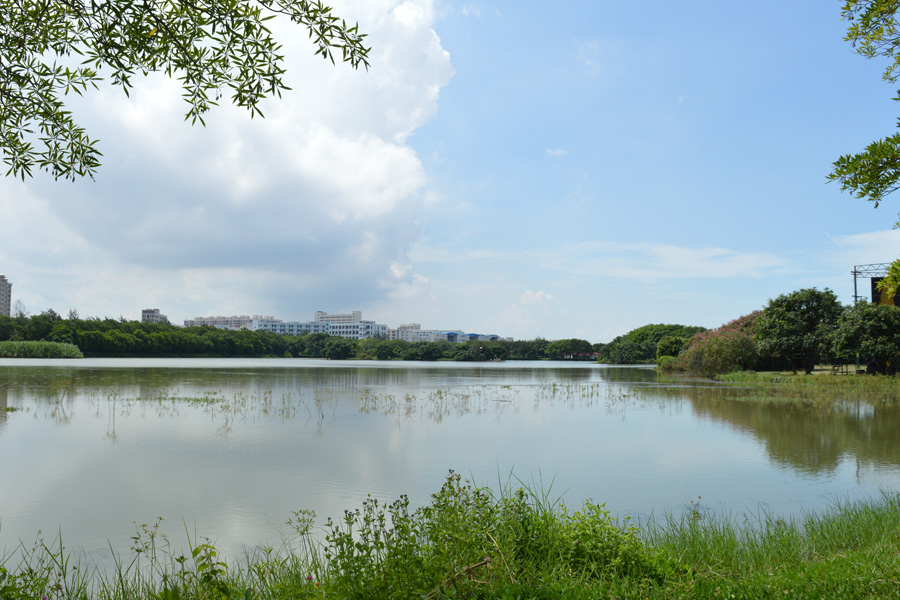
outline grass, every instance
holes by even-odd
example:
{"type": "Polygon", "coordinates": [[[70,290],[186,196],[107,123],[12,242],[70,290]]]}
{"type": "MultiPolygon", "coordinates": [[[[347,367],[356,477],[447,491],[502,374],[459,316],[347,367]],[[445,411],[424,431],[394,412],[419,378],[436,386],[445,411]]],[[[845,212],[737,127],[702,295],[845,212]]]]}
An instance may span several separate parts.
{"type": "MultiPolygon", "coordinates": [[[[716,382],[710,382],[713,387],[730,391],[726,398],[733,400],[764,402],[774,401],[783,402],[793,402],[804,405],[829,406],[842,402],[895,403],[900,399],[900,376],[874,375],[848,375],[832,373],[828,370],[822,370],[809,375],[786,372],[763,372],[743,371],[720,375],[716,382]]],[[[682,379],[673,379],[680,385],[684,385],[682,379]]]]}
{"type": "Polygon", "coordinates": [[[2,341],[0,344],[0,358],[83,358],[81,351],[73,344],[65,343],[38,341],[2,341]]]}
{"type": "Polygon", "coordinates": [[[42,541],[4,557],[0,564],[0,598],[6,600],[41,599],[243,599],[278,600],[291,598],[406,599],[470,598],[475,599],[701,598],[900,598],[900,497],[886,494],[876,500],[835,505],[830,511],[786,521],[765,515],[744,523],[709,516],[697,505],[680,517],[671,516],[639,527],[628,520],[618,521],[600,505],[588,501],[577,511],[527,488],[505,489],[498,494],[470,484],[452,472],[427,505],[413,509],[405,496],[389,504],[369,497],[360,507],[326,523],[322,535],[316,535],[314,514],[300,510],[287,522],[293,533],[280,549],[256,548],[236,562],[226,563],[209,542],[189,539],[190,554],[175,556],[156,526],[138,525],[130,558],[119,558],[111,575],[72,562],[60,541],[46,546],[42,541]]]}

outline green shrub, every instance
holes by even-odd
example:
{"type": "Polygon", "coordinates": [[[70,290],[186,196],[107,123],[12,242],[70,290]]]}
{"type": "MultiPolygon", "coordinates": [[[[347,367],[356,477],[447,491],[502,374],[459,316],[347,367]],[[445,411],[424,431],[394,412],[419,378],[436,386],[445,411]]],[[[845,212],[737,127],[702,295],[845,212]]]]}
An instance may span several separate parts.
{"type": "Polygon", "coordinates": [[[689,340],[687,347],[677,358],[676,367],[695,374],[710,378],[737,370],[752,370],[756,368],[760,358],[758,346],[753,336],[754,324],[761,311],[755,312],[738,318],[714,330],[705,331],[697,334],[689,340]]]}
{"type": "Polygon", "coordinates": [[[634,526],[619,524],[603,506],[587,501],[581,510],[570,513],[564,505],[554,506],[525,489],[495,497],[491,491],[462,482],[459,475],[452,473],[428,505],[410,513],[406,496],[388,505],[369,497],[358,510],[346,511],[340,523],[328,522],[326,549],[328,592],[342,598],[406,598],[439,597],[451,592],[459,597],[474,597],[487,588],[527,583],[533,585],[564,579],[588,582],[616,578],[663,582],[673,571],[666,560],[644,545],[634,526]]]}
{"type": "Polygon", "coordinates": [[[676,370],[678,365],[677,357],[668,355],[664,355],[657,358],[657,367],[661,370],[665,371],[676,370]]]}
{"type": "Polygon", "coordinates": [[[0,358],[84,358],[78,347],[72,344],[66,343],[35,341],[5,341],[0,343],[0,358]]]}

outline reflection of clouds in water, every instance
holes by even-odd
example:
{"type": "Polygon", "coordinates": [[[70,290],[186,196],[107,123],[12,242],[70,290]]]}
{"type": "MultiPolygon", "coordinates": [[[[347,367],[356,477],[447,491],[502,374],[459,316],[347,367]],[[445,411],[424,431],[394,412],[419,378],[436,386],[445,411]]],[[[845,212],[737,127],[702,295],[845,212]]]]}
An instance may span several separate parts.
{"type": "MultiPolygon", "coordinates": [[[[277,546],[286,518],[297,509],[315,509],[320,522],[358,504],[368,494],[389,501],[404,493],[421,505],[440,486],[449,468],[489,485],[509,475],[554,477],[573,505],[590,496],[620,513],[646,514],[694,495],[721,499],[740,511],[750,499],[762,497],[777,509],[822,496],[822,487],[839,478],[843,471],[807,470],[793,464],[803,456],[774,459],[765,450],[791,433],[766,433],[787,418],[812,418],[811,430],[826,436],[838,435],[840,430],[799,412],[780,417],[772,405],[756,409],[754,403],[729,401],[722,389],[659,388],[653,369],[611,369],[589,366],[331,363],[308,361],[262,362],[278,367],[254,368],[251,361],[217,361],[229,368],[20,369],[0,372],[10,383],[9,396],[31,404],[34,418],[9,420],[0,446],[23,458],[0,466],[0,479],[16,482],[16,491],[0,485],[4,539],[31,538],[37,529],[62,529],[71,545],[102,553],[108,538],[117,548],[134,534],[133,521],[149,521],[160,515],[172,540],[182,540],[184,526],[216,541],[231,556],[264,540],[277,546]],[[54,380],[69,381],[56,396],[48,392],[54,380]]],[[[827,415],[828,420],[854,417],[869,426],[877,419],[896,429],[897,415],[878,408],[827,415]]],[[[863,451],[841,439],[848,452],[863,451]]]]}
{"type": "Polygon", "coordinates": [[[7,390],[4,386],[0,386],[0,432],[2,432],[6,424],[7,418],[7,409],[9,408],[8,401],[8,394],[7,390]]]}

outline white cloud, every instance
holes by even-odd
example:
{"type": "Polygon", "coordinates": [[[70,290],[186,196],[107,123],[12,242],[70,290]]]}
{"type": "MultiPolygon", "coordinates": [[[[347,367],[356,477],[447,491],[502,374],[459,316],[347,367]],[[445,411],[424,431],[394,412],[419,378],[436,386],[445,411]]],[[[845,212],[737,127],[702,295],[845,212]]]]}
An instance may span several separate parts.
{"type": "Polygon", "coordinates": [[[890,262],[900,257],[900,230],[887,230],[860,234],[829,237],[839,246],[839,250],[832,251],[838,256],[842,264],[853,265],[868,264],[890,262]]]}
{"type": "Polygon", "coordinates": [[[462,10],[462,14],[466,17],[473,16],[477,18],[481,18],[481,7],[477,6],[469,5],[463,5],[462,10]]]}
{"type": "Polygon", "coordinates": [[[754,252],[742,252],[718,247],[696,248],[645,242],[628,244],[594,241],[562,247],[530,250],[523,252],[476,249],[453,251],[420,243],[414,249],[411,256],[415,262],[456,263],[491,260],[516,262],[533,267],[579,275],[605,276],[644,281],[691,278],[714,278],[761,277],[767,273],[787,269],[788,261],[773,254],[754,252]]]}
{"type": "Polygon", "coordinates": [[[563,149],[559,148],[549,149],[549,148],[545,151],[547,156],[554,157],[563,157],[567,155],[567,151],[563,149]]]}
{"type": "Polygon", "coordinates": [[[149,301],[174,318],[227,310],[243,313],[269,311],[292,318],[308,318],[308,312],[342,302],[354,306],[421,288],[426,280],[413,273],[407,253],[422,229],[411,217],[415,207],[426,201],[435,202],[419,158],[404,141],[435,114],[440,90],[454,74],[449,57],[432,27],[434,11],[432,0],[355,0],[340,3],[334,11],[370,34],[371,69],[355,71],[340,62],[335,66],[312,55],[313,46],[288,23],[275,24],[275,33],[284,44],[291,92],[262,106],[266,119],[250,119],[247,111],[228,105],[227,98],[207,116],[206,129],[183,121],[185,109],[177,83],[159,75],[138,82],[129,99],[117,88],[104,88],[73,104],[77,116],[100,141],[105,160],[95,182],[0,181],[5,230],[22,232],[21,241],[6,237],[0,256],[15,272],[18,293],[28,288],[39,263],[57,278],[40,298],[61,308],[71,297],[84,297],[81,314],[103,314],[140,308],[149,301]],[[97,285],[98,293],[79,295],[90,285],[97,285]]]}
{"type": "Polygon", "coordinates": [[[552,323],[565,315],[565,312],[553,295],[542,291],[534,291],[528,288],[519,298],[518,302],[501,309],[495,322],[499,332],[504,332],[500,335],[516,337],[520,339],[547,336],[550,330],[548,324],[552,323]]]}

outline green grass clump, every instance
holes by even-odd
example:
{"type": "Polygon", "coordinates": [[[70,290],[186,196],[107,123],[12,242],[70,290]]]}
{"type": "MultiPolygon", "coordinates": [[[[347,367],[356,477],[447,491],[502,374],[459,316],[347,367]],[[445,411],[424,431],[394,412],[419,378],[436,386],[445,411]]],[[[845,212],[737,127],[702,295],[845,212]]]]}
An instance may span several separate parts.
{"type": "Polygon", "coordinates": [[[2,341],[0,344],[0,358],[83,358],[83,355],[77,346],[67,343],[39,341],[2,341]]]}
{"type": "Polygon", "coordinates": [[[900,375],[849,375],[822,373],[810,375],[786,373],[741,371],[720,376],[719,380],[727,385],[750,386],[759,392],[752,397],[761,400],[797,401],[825,405],[843,401],[894,402],[900,399],[900,375]]]}
{"type": "Polygon", "coordinates": [[[314,513],[299,510],[288,523],[296,531],[280,550],[257,548],[236,563],[225,563],[211,543],[189,543],[190,553],[175,556],[157,526],[138,525],[131,561],[119,559],[111,575],[72,564],[60,541],[49,546],[41,542],[0,559],[0,599],[195,600],[379,599],[572,600],[611,598],[900,598],[900,497],[887,495],[872,502],[845,503],[826,513],[787,521],[764,515],[755,522],[740,523],[711,517],[695,505],[682,516],[656,521],[641,527],[614,519],[602,506],[588,501],[576,512],[526,489],[496,493],[470,484],[452,473],[427,505],[412,510],[405,496],[388,505],[369,497],[359,509],[346,511],[340,521],[327,521],[323,537],[313,535],[314,513]]]}
{"type": "Polygon", "coordinates": [[[486,589],[505,589],[523,585],[534,589],[566,581],[569,587],[588,586],[610,579],[660,583],[674,573],[674,566],[644,545],[634,525],[617,522],[602,506],[587,501],[581,510],[571,512],[563,505],[556,506],[524,489],[496,497],[490,491],[461,481],[460,476],[452,473],[430,504],[411,513],[405,497],[387,506],[370,497],[360,510],[346,512],[340,523],[329,522],[325,555],[327,562],[326,577],[330,588],[343,598],[433,598],[450,594],[459,597],[482,597],[486,589]]]}

